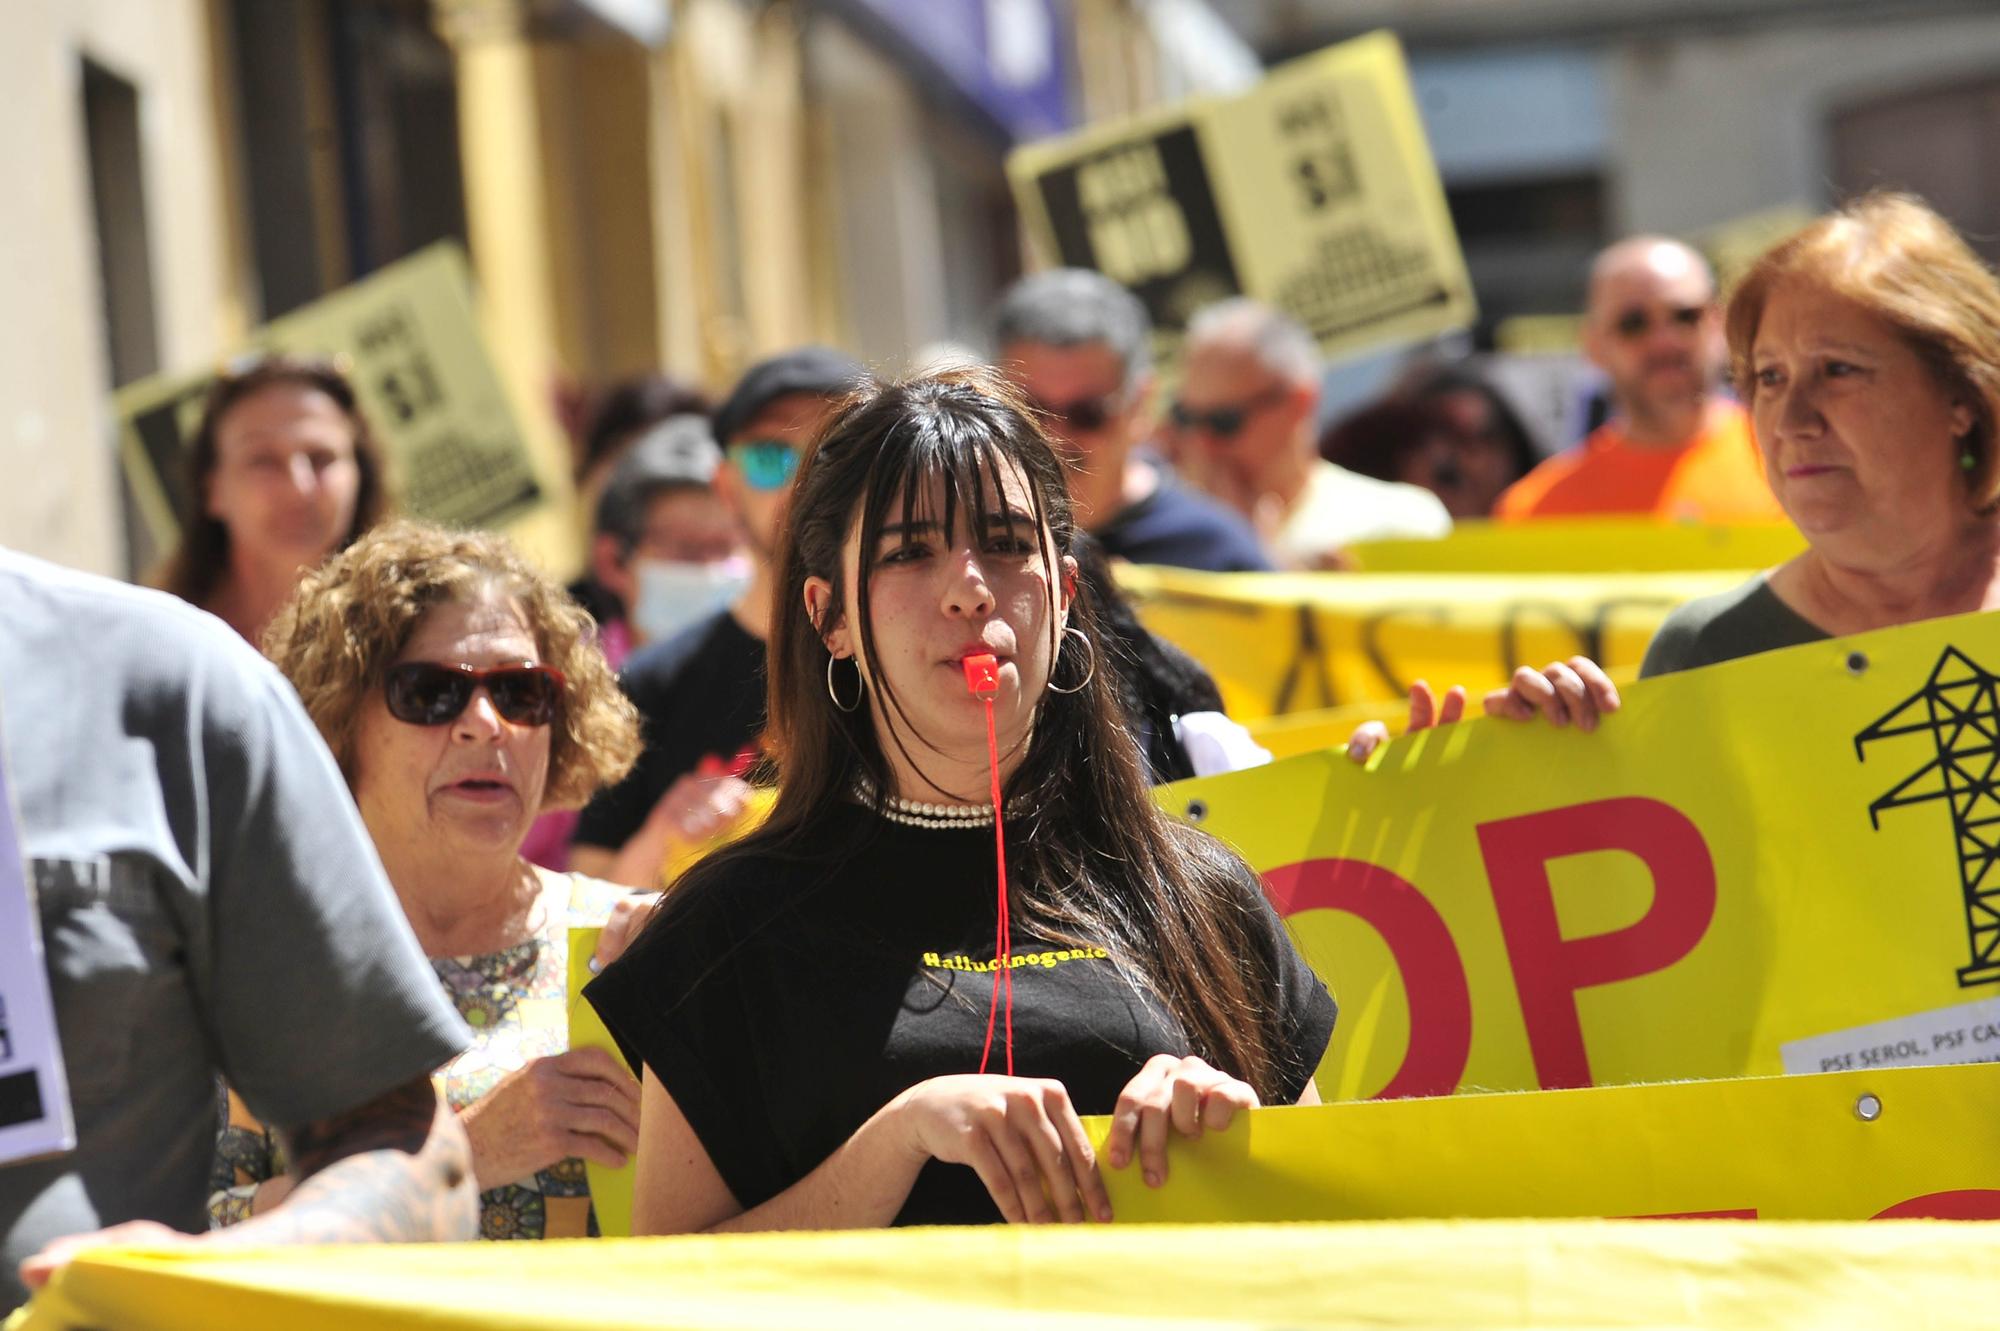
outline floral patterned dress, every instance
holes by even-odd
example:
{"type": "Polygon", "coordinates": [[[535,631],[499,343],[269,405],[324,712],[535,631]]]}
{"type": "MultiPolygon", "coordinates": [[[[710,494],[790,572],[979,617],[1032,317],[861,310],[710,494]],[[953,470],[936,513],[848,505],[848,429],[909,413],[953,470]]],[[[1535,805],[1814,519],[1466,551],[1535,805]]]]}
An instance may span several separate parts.
{"type": "MultiPolygon", "coordinates": [[[[544,872],[543,924],[524,941],[488,955],[430,959],[438,978],[472,1032],[473,1044],[434,1076],[448,1104],[459,1112],[492,1090],[501,1078],[541,1057],[565,1052],[568,1038],[567,994],[568,928],[601,925],[617,901],[631,894],[623,887],[581,875],[544,872]]],[[[570,1238],[598,1235],[582,1160],[571,1158],[518,1181],[485,1191],[481,1197],[481,1234],[488,1239],[570,1238]]],[[[286,1169],[276,1135],[257,1122],[237,1095],[228,1090],[212,1179],[210,1223],[218,1228],[248,1218],[256,1186],[286,1169]]]]}

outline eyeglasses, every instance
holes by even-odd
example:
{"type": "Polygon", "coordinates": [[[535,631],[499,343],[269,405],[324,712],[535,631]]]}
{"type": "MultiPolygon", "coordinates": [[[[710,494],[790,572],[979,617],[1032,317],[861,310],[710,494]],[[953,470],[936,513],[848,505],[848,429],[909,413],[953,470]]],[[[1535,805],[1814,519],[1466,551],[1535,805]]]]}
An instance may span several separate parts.
{"type": "Polygon", "coordinates": [[[550,666],[523,664],[481,668],[426,662],[409,662],[390,667],[385,678],[385,699],[388,711],[395,718],[412,725],[435,726],[451,723],[463,713],[478,688],[485,687],[499,716],[513,724],[523,726],[547,726],[556,716],[565,685],[563,674],[550,666]]]}
{"type": "MultiPolygon", "coordinates": [[[[1655,326],[1654,316],[1643,307],[1631,307],[1622,312],[1611,326],[1619,338],[1629,341],[1643,337],[1655,326]]],[[[1673,325],[1684,330],[1692,330],[1698,327],[1707,313],[1707,306],[1674,306],[1665,311],[1659,322],[1673,325]]]]}
{"type": "Polygon", "coordinates": [[[800,458],[798,450],[783,441],[766,439],[745,441],[730,444],[725,451],[729,460],[734,463],[751,489],[762,492],[776,491],[786,485],[795,474],[800,458]]]}
{"type": "Polygon", "coordinates": [[[1122,393],[1092,398],[1082,398],[1061,406],[1029,398],[1029,404],[1036,412],[1064,423],[1070,428],[1081,433],[1093,433],[1103,429],[1120,411],[1122,393]]]}
{"type": "Polygon", "coordinates": [[[1203,429],[1216,437],[1226,439],[1235,436],[1253,415],[1289,395],[1289,385],[1275,384],[1256,396],[1241,403],[1205,411],[1196,410],[1177,400],[1169,407],[1169,416],[1175,426],[1183,430],[1203,429]]]}

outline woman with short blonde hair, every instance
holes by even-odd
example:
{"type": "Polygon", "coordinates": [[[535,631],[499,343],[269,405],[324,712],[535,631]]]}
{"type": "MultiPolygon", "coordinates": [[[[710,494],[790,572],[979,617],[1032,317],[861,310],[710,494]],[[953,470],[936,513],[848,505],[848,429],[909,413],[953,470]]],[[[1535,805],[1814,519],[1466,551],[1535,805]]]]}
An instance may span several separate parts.
{"type": "Polygon", "coordinates": [[[2000,453],[1995,446],[2000,413],[2000,281],[1942,218],[1913,196],[1875,193],[1820,219],[1765,253],[1735,290],[1724,319],[1734,371],[1775,496],[1808,541],[1805,552],[1740,588],[1683,606],[1666,620],[1649,650],[1642,673],[1653,676],[1780,647],[2000,606],[2000,453]]]}
{"type": "MultiPolygon", "coordinates": [[[[1723,662],[1752,654],[1936,618],[2000,608],[2000,280],[1938,213],[1910,195],[1877,192],[1822,217],[1772,248],[1754,264],[1731,295],[1724,322],[1735,375],[1772,490],[1808,544],[1802,554],[1730,591],[1689,602],[1668,616],[1649,647],[1640,674],[1651,676],[1723,662]]],[[[1487,713],[1590,729],[1619,703],[1616,689],[1595,662],[1579,657],[1538,670],[1526,667],[1484,700],[1487,713]]],[[[1440,705],[1428,697],[1412,705],[1412,727],[1457,719],[1464,691],[1456,690],[1440,705]]],[[[1379,723],[1367,723],[1349,743],[1350,755],[1364,759],[1388,734],[1379,723]]]]}
{"type": "Polygon", "coordinates": [[[1752,354],[1757,332],[1772,296],[1785,287],[1809,287],[1843,299],[1888,325],[1917,353],[1946,392],[1960,397],[1974,410],[1974,427],[1964,442],[1974,459],[1963,477],[1975,507],[1984,510],[2000,499],[2000,452],[1994,448],[1996,425],[2000,425],[2000,279],[1943,218],[1912,195],[1883,193],[1868,196],[1807,226],[1766,253],[1735,288],[1724,319],[1733,376],[1743,401],[1753,404],[1758,396],[1752,354]]]}

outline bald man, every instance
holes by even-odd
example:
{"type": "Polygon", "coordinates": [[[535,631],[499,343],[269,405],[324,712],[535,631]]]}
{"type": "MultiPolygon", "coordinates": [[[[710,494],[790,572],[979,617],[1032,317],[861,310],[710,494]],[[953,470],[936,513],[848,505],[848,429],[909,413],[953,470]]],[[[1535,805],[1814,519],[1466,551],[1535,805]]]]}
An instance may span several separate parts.
{"type": "Polygon", "coordinates": [[[1296,569],[1336,567],[1344,547],[1369,540],[1437,537],[1450,532],[1451,518],[1437,497],[1420,487],[1358,475],[1318,456],[1316,433],[1321,371],[1318,347],[1304,327],[1272,308],[1247,298],[1233,298],[1202,309],[1190,322],[1183,348],[1181,383],[1169,413],[1168,438],[1176,459],[1192,480],[1254,523],[1275,566],[1296,569]]]}
{"type": "Polygon", "coordinates": [[[1727,359],[1713,275],[1703,257],[1677,240],[1644,235],[1622,241],[1601,252],[1592,268],[1583,340],[1586,354],[1611,381],[1614,416],[1578,446],[1543,463],[1503,494],[1494,512],[1499,519],[1614,514],[1725,522],[1783,519],[1767,485],[1743,409],[1716,391],[1727,359]]]}

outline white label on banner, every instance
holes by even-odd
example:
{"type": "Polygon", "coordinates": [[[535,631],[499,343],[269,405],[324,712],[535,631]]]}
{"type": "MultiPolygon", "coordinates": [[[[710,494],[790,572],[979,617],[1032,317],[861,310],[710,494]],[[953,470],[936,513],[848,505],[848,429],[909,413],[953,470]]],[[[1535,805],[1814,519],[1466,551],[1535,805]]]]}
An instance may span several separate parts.
{"type": "Polygon", "coordinates": [[[1812,1073],[1882,1068],[2000,1061],[2000,997],[1902,1017],[1782,1044],[1782,1061],[1787,1073],[1812,1073]]]}
{"type": "Polygon", "coordinates": [[[59,1040],[41,947],[38,911],[18,834],[12,791],[0,751],[0,1163],[72,1149],[75,1143],[59,1040]]]}

